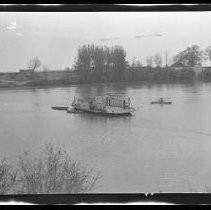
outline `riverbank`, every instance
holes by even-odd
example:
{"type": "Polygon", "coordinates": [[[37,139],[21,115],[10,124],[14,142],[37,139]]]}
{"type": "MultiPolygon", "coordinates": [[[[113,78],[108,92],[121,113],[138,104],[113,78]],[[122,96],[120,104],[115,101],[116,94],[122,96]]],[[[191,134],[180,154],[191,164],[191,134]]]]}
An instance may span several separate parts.
{"type": "Polygon", "coordinates": [[[77,72],[73,71],[59,70],[55,70],[40,72],[31,72],[30,70],[26,70],[24,71],[16,72],[0,73],[0,88],[10,88],[27,87],[48,86],[56,86],[66,84],[73,84],[78,83],[79,79],[78,78],[77,72]]]}
{"type": "Polygon", "coordinates": [[[177,70],[170,68],[148,68],[142,67],[138,69],[129,69],[124,72],[122,79],[116,80],[110,79],[108,78],[114,74],[114,72],[106,73],[102,73],[101,77],[97,79],[94,77],[97,76],[93,73],[90,73],[89,77],[85,80],[83,80],[78,72],[76,71],[53,70],[45,72],[37,72],[31,73],[24,71],[23,73],[19,72],[7,73],[0,73],[0,89],[26,88],[53,87],[63,87],[81,84],[110,84],[125,83],[129,83],[150,84],[148,85],[157,84],[171,84],[184,83],[207,82],[211,82],[211,69],[207,68],[202,71],[196,72],[192,69],[181,69],[177,70]]]}
{"type": "Polygon", "coordinates": [[[81,84],[76,82],[66,83],[52,83],[54,84],[48,83],[44,83],[34,84],[26,82],[19,82],[15,83],[17,82],[12,83],[12,81],[10,84],[10,82],[7,84],[0,84],[0,90],[11,89],[24,89],[45,88],[63,87],[73,86],[76,85],[81,84]]]}

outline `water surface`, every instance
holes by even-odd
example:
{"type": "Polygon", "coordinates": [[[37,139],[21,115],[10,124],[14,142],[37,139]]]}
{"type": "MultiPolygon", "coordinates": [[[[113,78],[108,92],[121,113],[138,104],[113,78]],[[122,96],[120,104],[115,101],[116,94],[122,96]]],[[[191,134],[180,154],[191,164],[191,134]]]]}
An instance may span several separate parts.
{"type": "Polygon", "coordinates": [[[204,192],[206,187],[211,185],[211,84],[183,84],[147,85],[123,83],[122,84],[80,85],[69,87],[8,90],[0,90],[0,156],[15,160],[19,154],[25,150],[35,150],[50,142],[60,145],[65,144],[68,151],[86,167],[93,168],[101,172],[102,177],[93,192],[191,192],[204,192]],[[104,94],[110,92],[118,92],[129,96],[137,110],[132,116],[114,118],[98,116],[84,113],[78,114],[68,114],[64,111],[51,110],[51,106],[62,105],[66,106],[71,103],[74,96],[84,97],[104,94]],[[151,101],[160,97],[171,97],[173,105],[150,105],[151,101]]]}

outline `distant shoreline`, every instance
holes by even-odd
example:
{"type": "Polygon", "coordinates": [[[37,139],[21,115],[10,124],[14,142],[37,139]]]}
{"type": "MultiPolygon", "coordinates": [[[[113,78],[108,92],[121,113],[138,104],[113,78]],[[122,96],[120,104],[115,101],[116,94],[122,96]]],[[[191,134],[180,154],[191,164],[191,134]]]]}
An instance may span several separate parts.
{"type": "Polygon", "coordinates": [[[48,84],[42,85],[44,84],[40,85],[41,84],[37,85],[24,85],[26,84],[20,85],[7,85],[1,86],[0,84],[0,90],[5,90],[9,89],[7,90],[20,89],[31,89],[46,88],[61,87],[66,87],[81,84],[79,83],[71,83],[67,84],[48,84]]]}
{"type": "Polygon", "coordinates": [[[95,72],[89,72],[88,74],[84,74],[84,72],[75,70],[74,71],[60,70],[56,70],[37,72],[33,72],[30,70],[20,70],[20,72],[6,73],[0,74],[0,89],[10,89],[43,88],[62,87],[66,87],[75,85],[90,84],[120,84],[124,83],[131,84],[144,84],[148,85],[159,84],[192,84],[197,82],[202,83],[211,82],[211,68],[209,67],[192,68],[190,67],[175,68],[171,67],[166,68],[136,67],[138,68],[132,67],[122,72],[118,73],[118,71],[106,72],[101,72],[99,75],[95,72]]]}

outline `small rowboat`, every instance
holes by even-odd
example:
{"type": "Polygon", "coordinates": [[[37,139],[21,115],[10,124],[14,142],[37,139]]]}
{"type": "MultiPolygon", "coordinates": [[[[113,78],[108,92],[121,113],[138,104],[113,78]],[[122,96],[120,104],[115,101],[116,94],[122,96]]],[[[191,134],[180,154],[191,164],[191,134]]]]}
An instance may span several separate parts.
{"type": "Polygon", "coordinates": [[[69,107],[57,106],[55,107],[51,107],[52,109],[57,110],[67,110],[68,108],[69,107]]]}
{"type": "Polygon", "coordinates": [[[156,101],[152,101],[151,104],[172,104],[172,102],[162,102],[156,101]]]}
{"type": "Polygon", "coordinates": [[[157,101],[152,101],[151,104],[172,104],[172,101],[165,101],[163,100],[165,99],[161,98],[157,101]]]}

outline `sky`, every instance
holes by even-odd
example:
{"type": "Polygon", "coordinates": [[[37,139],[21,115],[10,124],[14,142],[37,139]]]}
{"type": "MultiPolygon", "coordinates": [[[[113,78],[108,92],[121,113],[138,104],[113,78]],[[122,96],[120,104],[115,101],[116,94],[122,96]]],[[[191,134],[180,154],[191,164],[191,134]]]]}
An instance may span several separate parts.
{"type": "Polygon", "coordinates": [[[67,67],[72,67],[79,45],[92,44],[109,46],[120,45],[124,48],[127,54],[127,59],[130,63],[134,57],[139,60],[144,64],[146,63],[146,57],[160,53],[163,57],[164,62],[165,54],[167,49],[169,61],[170,62],[172,57],[189,46],[196,44],[203,49],[211,45],[211,29],[208,28],[211,26],[211,12],[207,11],[201,12],[0,12],[0,72],[15,72],[27,67],[29,60],[38,55],[43,65],[47,65],[51,69],[63,69],[67,67]]]}

